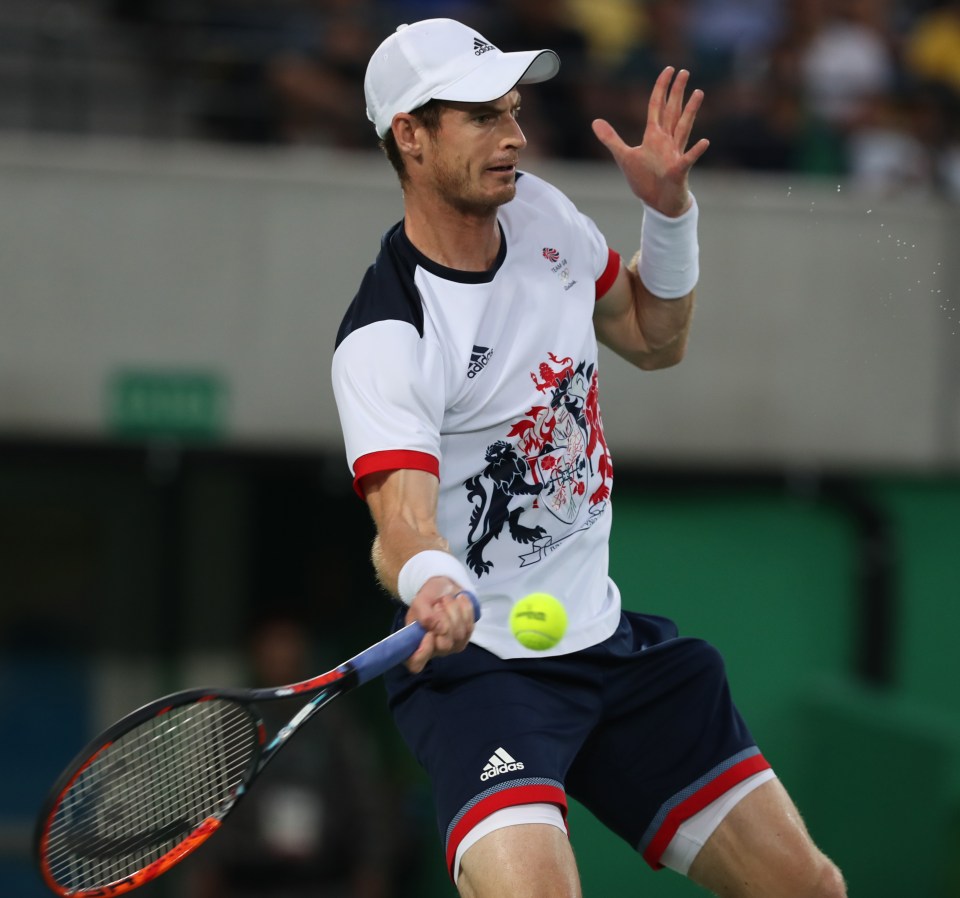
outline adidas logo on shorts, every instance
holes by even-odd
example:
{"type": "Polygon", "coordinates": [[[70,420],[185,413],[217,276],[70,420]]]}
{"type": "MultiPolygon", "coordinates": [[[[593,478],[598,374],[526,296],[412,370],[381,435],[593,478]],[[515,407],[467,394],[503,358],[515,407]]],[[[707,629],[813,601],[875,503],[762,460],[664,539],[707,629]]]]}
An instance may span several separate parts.
{"type": "Polygon", "coordinates": [[[517,761],[507,752],[501,747],[496,750],[485,766],[480,776],[481,781],[486,781],[505,773],[524,769],[523,763],[517,761]]]}

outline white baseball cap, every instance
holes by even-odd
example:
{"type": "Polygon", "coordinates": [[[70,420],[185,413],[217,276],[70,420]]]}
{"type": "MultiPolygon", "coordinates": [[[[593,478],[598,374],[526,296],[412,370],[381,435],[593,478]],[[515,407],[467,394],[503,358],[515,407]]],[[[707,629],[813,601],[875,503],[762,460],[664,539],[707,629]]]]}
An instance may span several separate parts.
{"type": "Polygon", "coordinates": [[[393,118],[397,113],[413,111],[432,99],[471,102],[488,102],[503,96],[519,84],[545,81],[557,74],[560,64],[557,54],[552,49],[504,53],[474,30],[453,19],[435,18],[401,26],[382,42],[369,61],[364,82],[367,116],[382,139],[390,130],[393,118]]]}

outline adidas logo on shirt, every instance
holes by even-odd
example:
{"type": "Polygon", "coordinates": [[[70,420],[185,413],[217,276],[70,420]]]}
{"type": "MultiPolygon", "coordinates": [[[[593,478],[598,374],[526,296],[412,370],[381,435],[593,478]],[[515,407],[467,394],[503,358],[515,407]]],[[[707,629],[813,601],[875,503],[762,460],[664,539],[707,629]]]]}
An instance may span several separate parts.
{"type": "Polygon", "coordinates": [[[474,51],[476,56],[479,56],[487,52],[495,49],[495,47],[480,38],[474,38],[474,51]]]}
{"type": "Polygon", "coordinates": [[[471,354],[467,377],[471,379],[477,376],[487,365],[492,355],[493,350],[487,347],[474,345],[471,354]]]}
{"type": "Polygon", "coordinates": [[[486,781],[505,773],[524,769],[523,763],[517,761],[507,752],[501,747],[496,750],[485,766],[480,776],[481,781],[486,781]]]}

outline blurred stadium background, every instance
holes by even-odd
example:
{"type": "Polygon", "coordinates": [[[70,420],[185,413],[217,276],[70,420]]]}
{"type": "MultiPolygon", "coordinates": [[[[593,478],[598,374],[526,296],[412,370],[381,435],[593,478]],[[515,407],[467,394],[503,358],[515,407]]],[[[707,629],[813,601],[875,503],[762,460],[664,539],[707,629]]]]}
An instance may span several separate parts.
{"type": "MultiPolygon", "coordinates": [[[[640,212],[588,129],[599,114],[638,142],[651,80],[664,63],[688,67],[707,96],[697,133],[713,142],[693,181],[703,212],[700,305],[689,357],[679,369],[643,377],[606,357],[602,408],[618,472],[613,568],[629,606],[668,615],[723,648],[740,705],[824,848],[845,868],[852,896],[960,896],[960,560],[960,3],[886,0],[511,0],[461,0],[1,0],[0,10],[0,706],[4,787],[0,796],[0,895],[30,898],[44,894],[28,859],[32,818],[51,779],[96,729],[159,693],[202,682],[248,682],[247,635],[258,619],[277,611],[296,615],[308,632],[316,668],[326,668],[383,634],[392,612],[368,571],[369,516],[351,491],[327,374],[336,327],[386,227],[401,215],[398,188],[364,117],[361,82],[367,54],[397,23],[436,14],[462,17],[504,48],[553,46],[564,60],[560,78],[524,92],[525,166],[562,186],[625,254],[638,245],[640,212]]],[[[394,735],[374,684],[347,700],[369,752],[369,774],[395,823],[379,832],[378,886],[358,895],[448,896],[426,786],[394,735]]],[[[670,873],[654,875],[575,807],[572,832],[588,895],[699,895],[670,873]]],[[[156,897],[200,895],[188,865],[142,892],[156,897]]]]}

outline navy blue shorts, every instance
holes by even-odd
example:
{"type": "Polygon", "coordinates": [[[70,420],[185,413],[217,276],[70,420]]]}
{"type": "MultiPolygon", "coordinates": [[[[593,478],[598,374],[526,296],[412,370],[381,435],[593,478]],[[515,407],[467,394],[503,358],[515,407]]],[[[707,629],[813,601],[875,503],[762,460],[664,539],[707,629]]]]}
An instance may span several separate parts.
{"type": "Polygon", "coordinates": [[[678,637],[675,623],[665,618],[623,612],[618,630],[605,642],[568,656],[503,660],[472,644],[464,652],[432,660],[421,674],[413,676],[402,665],[385,675],[390,705],[400,733],[431,780],[449,871],[462,838],[481,820],[503,807],[542,802],[556,804],[565,813],[569,794],[658,868],[660,857],[681,824],[737,783],[768,767],[732,701],[721,655],[703,640],[678,637]]]}

